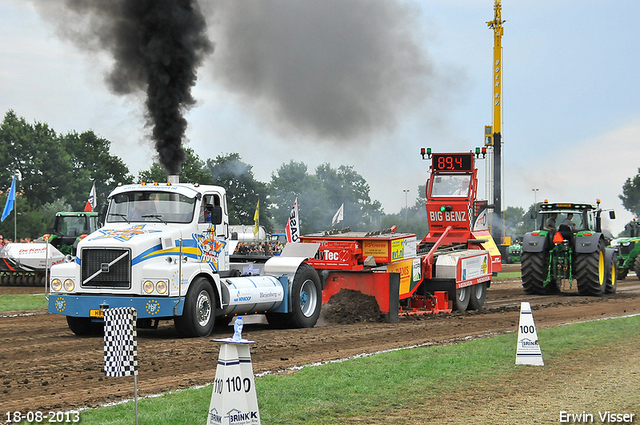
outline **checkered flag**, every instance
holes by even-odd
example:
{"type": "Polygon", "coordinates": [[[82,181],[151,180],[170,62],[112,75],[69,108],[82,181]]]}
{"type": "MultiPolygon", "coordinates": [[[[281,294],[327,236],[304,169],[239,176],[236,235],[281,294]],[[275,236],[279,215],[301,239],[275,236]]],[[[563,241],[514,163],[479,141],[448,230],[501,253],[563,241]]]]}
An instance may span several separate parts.
{"type": "Polygon", "coordinates": [[[137,339],[136,321],[137,315],[136,309],[131,307],[124,307],[120,308],[110,308],[105,310],[104,318],[105,322],[104,329],[104,370],[106,376],[117,377],[129,376],[138,374],[137,339]]]}

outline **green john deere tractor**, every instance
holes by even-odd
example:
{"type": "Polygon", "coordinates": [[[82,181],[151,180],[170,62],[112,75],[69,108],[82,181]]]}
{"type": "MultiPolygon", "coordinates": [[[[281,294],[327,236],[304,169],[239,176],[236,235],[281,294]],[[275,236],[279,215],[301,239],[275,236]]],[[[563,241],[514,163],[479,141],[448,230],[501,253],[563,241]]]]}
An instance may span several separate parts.
{"type": "MultiPolygon", "coordinates": [[[[564,280],[569,282],[570,288],[575,278],[579,294],[584,295],[600,296],[606,293],[615,293],[617,286],[617,261],[615,248],[607,248],[607,241],[602,233],[600,204],[598,199],[597,205],[569,203],[542,203],[537,215],[541,217],[539,229],[526,234],[523,239],[523,248],[521,270],[524,293],[541,295],[561,292],[564,280]]],[[[615,211],[609,211],[609,218],[615,218],[615,211]]]]}
{"type": "Polygon", "coordinates": [[[507,264],[517,263],[521,263],[522,248],[522,244],[516,238],[513,243],[509,246],[507,250],[506,261],[507,264]]]}
{"type": "Polygon", "coordinates": [[[98,226],[99,214],[96,212],[57,212],[55,218],[54,227],[48,237],[49,243],[58,249],[63,255],[75,255],[76,247],[79,241],[87,235],[97,230],[98,226]]]}
{"type": "Polygon", "coordinates": [[[630,270],[635,272],[637,277],[640,278],[640,222],[636,221],[634,217],[634,220],[625,226],[625,232],[623,232],[629,236],[615,239],[611,242],[611,247],[617,249],[617,278],[620,280],[624,280],[630,270]]]}

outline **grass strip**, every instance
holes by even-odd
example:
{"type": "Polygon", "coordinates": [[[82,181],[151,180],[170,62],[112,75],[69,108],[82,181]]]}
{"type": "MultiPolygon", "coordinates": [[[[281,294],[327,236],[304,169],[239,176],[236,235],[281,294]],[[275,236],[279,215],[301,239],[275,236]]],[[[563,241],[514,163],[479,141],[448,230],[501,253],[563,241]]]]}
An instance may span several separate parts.
{"type": "MultiPolygon", "coordinates": [[[[389,415],[424,404],[426,395],[430,398],[447,397],[456,392],[487,383],[507,379],[522,367],[515,364],[516,333],[452,345],[404,350],[315,367],[307,367],[288,375],[268,375],[255,380],[262,423],[269,424],[336,424],[389,415]]],[[[568,364],[576,353],[602,353],[622,342],[637,338],[640,317],[624,318],[582,323],[539,330],[538,334],[546,363],[560,365],[564,362],[568,364]]],[[[211,397],[212,386],[202,388],[177,391],[160,397],[139,400],[139,414],[140,424],[204,424],[211,397]]],[[[132,424],[134,408],[133,401],[121,405],[98,408],[81,412],[81,424],[132,424]]]]}
{"type": "Polygon", "coordinates": [[[517,271],[519,272],[498,272],[497,276],[493,279],[495,280],[510,279],[514,279],[521,278],[521,272],[517,271]]]}
{"type": "Polygon", "coordinates": [[[43,294],[2,294],[0,297],[0,312],[13,311],[25,311],[43,309],[47,309],[48,303],[43,294]]]}

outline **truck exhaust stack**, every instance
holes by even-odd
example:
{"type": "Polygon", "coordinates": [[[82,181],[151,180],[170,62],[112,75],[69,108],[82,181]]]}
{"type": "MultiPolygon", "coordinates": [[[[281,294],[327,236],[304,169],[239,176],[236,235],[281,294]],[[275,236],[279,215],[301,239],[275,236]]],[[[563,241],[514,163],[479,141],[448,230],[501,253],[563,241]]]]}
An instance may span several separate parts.
{"type": "Polygon", "coordinates": [[[178,184],[179,182],[179,175],[175,174],[171,175],[168,175],[167,181],[172,184],[178,184]]]}

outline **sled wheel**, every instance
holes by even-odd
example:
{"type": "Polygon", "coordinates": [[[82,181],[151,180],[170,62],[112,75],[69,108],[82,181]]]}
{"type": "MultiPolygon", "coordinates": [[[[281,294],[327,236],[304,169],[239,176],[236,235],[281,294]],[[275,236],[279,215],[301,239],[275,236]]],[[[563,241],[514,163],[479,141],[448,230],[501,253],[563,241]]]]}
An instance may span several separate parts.
{"type": "Polygon", "coordinates": [[[454,304],[456,310],[461,311],[465,311],[468,307],[470,302],[471,294],[471,287],[460,288],[456,289],[456,295],[454,304]]]}
{"type": "Polygon", "coordinates": [[[215,310],[216,304],[212,287],[206,278],[201,277],[195,279],[191,284],[185,300],[185,304],[182,316],[178,316],[174,318],[174,323],[178,333],[184,336],[204,337],[208,336],[212,332],[215,322],[215,310]]]}
{"type": "Polygon", "coordinates": [[[485,281],[481,283],[474,285],[470,287],[470,295],[469,304],[468,308],[474,310],[478,310],[482,309],[486,296],[486,292],[487,290],[485,281]]]}
{"type": "Polygon", "coordinates": [[[605,243],[602,238],[598,243],[596,251],[589,253],[578,253],[576,256],[575,265],[577,285],[579,294],[584,295],[600,296],[604,294],[606,286],[606,278],[605,243]]]}

